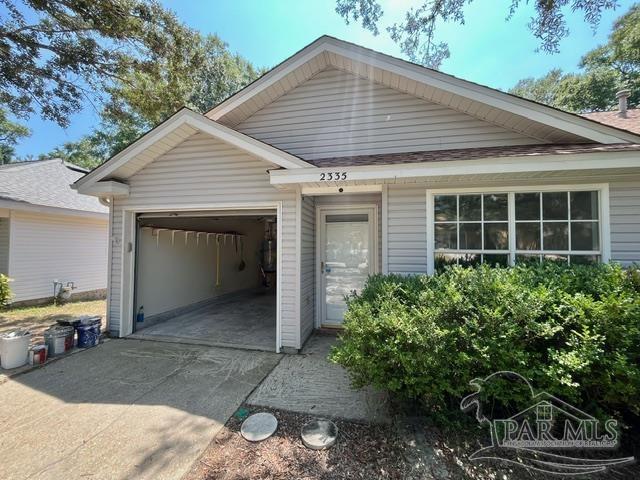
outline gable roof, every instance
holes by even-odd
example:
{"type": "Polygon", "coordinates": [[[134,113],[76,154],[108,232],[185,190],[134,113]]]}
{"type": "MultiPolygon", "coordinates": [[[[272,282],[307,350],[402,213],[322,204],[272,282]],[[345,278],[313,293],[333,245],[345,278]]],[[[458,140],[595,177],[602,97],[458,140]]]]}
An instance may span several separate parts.
{"type": "Polygon", "coordinates": [[[598,142],[603,143],[640,142],[640,135],[589,120],[585,118],[465,80],[328,36],[323,36],[298,52],[246,87],[211,109],[205,116],[231,127],[237,125],[251,115],[326,68],[336,68],[432,102],[441,104],[535,138],[554,143],[598,142]]]}
{"type": "Polygon", "coordinates": [[[159,125],[145,134],[122,151],[75,182],[73,187],[87,193],[87,187],[103,179],[126,179],[163,154],[167,152],[192,135],[200,131],[275,165],[285,168],[308,168],[313,166],[297,157],[212,120],[183,106],[183,108],[159,125]]]}
{"type": "Polygon", "coordinates": [[[582,116],[591,120],[631,132],[640,135],[640,108],[626,110],[625,116],[622,116],[618,110],[605,112],[592,112],[584,114],[582,116]]]}
{"type": "Polygon", "coordinates": [[[100,203],[98,199],[82,195],[72,189],[70,185],[83,176],[87,171],[74,165],[65,163],[60,159],[53,159],[49,160],[22,162],[4,165],[0,167],[0,202],[9,208],[20,207],[27,209],[35,207],[49,207],[79,212],[87,212],[107,215],[108,209],[100,203]]]}

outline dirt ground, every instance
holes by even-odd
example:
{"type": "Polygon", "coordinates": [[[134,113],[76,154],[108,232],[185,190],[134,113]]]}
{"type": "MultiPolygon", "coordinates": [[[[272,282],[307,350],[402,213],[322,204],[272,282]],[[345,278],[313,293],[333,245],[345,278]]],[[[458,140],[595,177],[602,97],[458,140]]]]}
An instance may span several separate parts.
{"type": "Polygon", "coordinates": [[[18,329],[26,329],[32,332],[32,343],[43,343],[43,333],[45,329],[54,324],[60,319],[64,319],[75,318],[87,315],[91,316],[98,315],[102,317],[102,330],[105,326],[106,304],[106,300],[90,301],[72,302],[61,305],[49,305],[0,310],[0,333],[11,330],[18,329]]]}
{"type": "MultiPolygon", "coordinates": [[[[300,439],[300,430],[306,422],[315,418],[311,416],[273,410],[259,409],[259,411],[272,411],[280,421],[275,435],[262,442],[254,443],[246,442],[239,432],[242,421],[234,416],[227,423],[223,429],[215,438],[184,480],[232,480],[287,479],[310,480],[371,479],[403,479],[404,463],[401,453],[401,447],[388,432],[388,427],[367,425],[344,421],[336,421],[339,432],[338,442],[331,449],[320,451],[306,449],[300,439]]],[[[246,407],[250,412],[258,409],[246,407]]]]}
{"type": "MultiPolygon", "coordinates": [[[[275,410],[244,406],[249,412],[270,411],[278,418],[279,426],[274,436],[262,442],[252,443],[243,439],[239,433],[242,420],[233,416],[182,480],[282,480],[287,479],[306,480],[377,479],[430,480],[554,480],[559,476],[538,473],[522,468],[468,460],[471,454],[483,446],[483,433],[446,431],[425,424],[423,432],[429,452],[425,462],[419,465],[413,464],[415,449],[405,438],[401,439],[397,430],[389,426],[371,425],[345,421],[336,421],[339,432],[338,443],[327,451],[313,451],[304,447],[300,439],[300,432],[304,423],[318,417],[275,410]]],[[[601,474],[578,478],[623,480],[640,478],[640,471],[637,464],[601,474]]]]}

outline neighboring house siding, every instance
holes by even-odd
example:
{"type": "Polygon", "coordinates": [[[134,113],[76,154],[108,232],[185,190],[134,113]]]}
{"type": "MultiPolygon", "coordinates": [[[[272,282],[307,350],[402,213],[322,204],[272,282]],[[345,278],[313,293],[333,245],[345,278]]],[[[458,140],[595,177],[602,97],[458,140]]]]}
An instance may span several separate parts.
{"type": "Polygon", "coordinates": [[[130,196],[114,201],[114,218],[109,329],[116,335],[119,331],[122,287],[121,283],[123,242],[123,209],[134,210],[148,208],[174,208],[211,205],[228,206],[251,203],[271,203],[282,200],[282,259],[282,275],[281,282],[282,298],[281,311],[282,345],[299,349],[300,336],[299,311],[297,307],[298,278],[296,246],[296,193],[279,191],[270,185],[268,170],[274,166],[204,134],[195,134],[167,153],[158,158],[128,179],[130,196]]]}
{"type": "Polygon", "coordinates": [[[636,262],[640,262],[640,180],[625,182],[610,183],[610,212],[611,234],[611,259],[627,265],[636,262]]]}
{"type": "Polygon", "coordinates": [[[335,69],[329,69],[321,72],[257,112],[234,128],[270,144],[306,159],[337,156],[461,148],[533,144],[543,142],[457,111],[369,81],[335,69]]]}
{"type": "Polygon", "coordinates": [[[10,218],[0,218],[0,273],[7,275],[8,274],[9,260],[10,226],[10,218]]]}
{"type": "Polygon", "coordinates": [[[314,327],[315,311],[315,289],[316,285],[315,254],[316,241],[315,232],[316,223],[315,210],[315,199],[312,197],[303,197],[301,205],[301,275],[300,298],[301,340],[303,343],[311,333],[314,327]]]}
{"type": "Polygon", "coordinates": [[[11,287],[14,294],[13,301],[21,301],[51,297],[53,293],[53,281],[58,280],[64,283],[73,282],[76,287],[75,293],[97,290],[106,288],[107,278],[107,236],[108,226],[106,221],[79,217],[29,214],[13,211],[11,219],[11,237],[9,271],[12,282],[11,287]]]}

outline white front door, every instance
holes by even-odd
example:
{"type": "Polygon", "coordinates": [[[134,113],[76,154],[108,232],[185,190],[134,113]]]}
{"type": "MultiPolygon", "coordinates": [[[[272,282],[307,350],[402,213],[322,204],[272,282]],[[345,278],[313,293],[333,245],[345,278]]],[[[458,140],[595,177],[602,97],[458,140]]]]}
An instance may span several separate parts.
{"type": "Polygon", "coordinates": [[[345,297],[355,291],[359,292],[363,287],[369,275],[375,273],[375,208],[354,208],[352,209],[320,209],[320,242],[319,246],[320,274],[320,322],[322,326],[338,326],[342,324],[346,307],[345,297]]]}

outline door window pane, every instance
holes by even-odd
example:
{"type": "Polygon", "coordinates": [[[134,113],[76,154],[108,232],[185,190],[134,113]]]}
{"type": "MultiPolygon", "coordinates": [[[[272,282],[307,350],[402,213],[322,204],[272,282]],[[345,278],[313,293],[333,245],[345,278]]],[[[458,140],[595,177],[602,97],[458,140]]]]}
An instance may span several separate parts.
{"type": "Polygon", "coordinates": [[[485,194],[483,199],[484,203],[484,221],[508,220],[508,194],[485,194]]]}
{"type": "Polygon", "coordinates": [[[479,221],[482,219],[481,204],[481,195],[461,195],[459,198],[459,207],[460,221],[479,221]]]}
{"type": "Polygon", "coordinates": [[[527,223],[516,223],[516,248],[519,250],[540,250],[541,247],[540,242],[540,222],[533,222],[527,223]]]}
{"type": "Polygon", "coordinates": [[[568,250],[568,222],[544,222],[543,237],[543,250],[568,250]]]}
{"type": "Polygon", "coordinates": [[[479,223],[460,223],[460,242],[459,249],[479,250],[482,249],[482,225],[479,223]]]}
{"type": "Polygon", "coordinates": [[[570,192],[571,212],[571,220],[594,220],[598,219],[598,192],[592,191],[586,192],[570,192]]]}
{"type": "Polygon", "coordinates": [[[571,249],[574,250],[584,251],[599,250],[599,232],[598,224],[594,222],[571,222],[571,249]]]}
{"type": "Polygon", "coordinates": [[[568,197],[567,192],[545,192],[543,195],[543,220],[563,220],[568,219],[568,197]]]}
{"type": "Polygon", "coordinates": [[[434,200],[434,217],[435,221],[457,221],[457,197],[454,195],[437,195],[434,200]]]}
{"type": "Polygon", "coordinates": [[[435,249],[457,249],[457,225],[454,223],[444,223],[442,224],[437,224],[434,226],[435,236],[435,249]]]}
{"type": "Polygon", "coordinates": [[[527,220],[540,220],[540,193],[535,193],[519,193],[515,194],[515,215],[516,221],[527,220]]]}
{"type": "Polygon", "coordinates": [[[326,222],[329,223],[356,222],[368,222],[368,214],[333,214],[331,215],[326,215],[326,222]]]}
{"type": "Polygon", "coordinates": [[[508,223],[484,223],[484,250],[504,250],[508,249],[508,223]]]}

